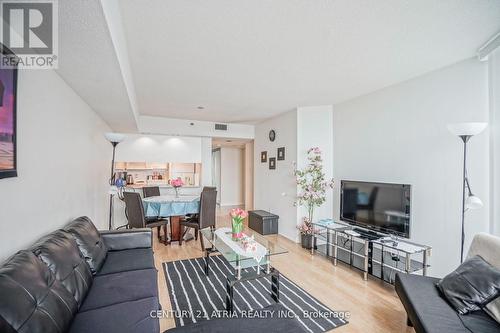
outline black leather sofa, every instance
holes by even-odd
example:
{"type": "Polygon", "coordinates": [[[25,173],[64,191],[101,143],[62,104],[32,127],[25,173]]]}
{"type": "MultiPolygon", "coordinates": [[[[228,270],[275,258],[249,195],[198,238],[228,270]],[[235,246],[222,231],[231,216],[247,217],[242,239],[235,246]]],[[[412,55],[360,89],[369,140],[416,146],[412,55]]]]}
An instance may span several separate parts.
{"type": "Polygon", "coordinates": [[[159,321],[149,314],[160,309],[158,296],[157,275],[153,258],[151,229],[142,229],[98,232],[88,217],[82,217],[75,220],[65,227],[42,238],[29,249],[20,251],[8,259],[0,268],[0,333],[21,332],[71,332],[75,333],[94,332],[159,332],[159,321]]]}
{"type": "MultiPolygon", "coordinates": [[[[441,279],[430,277],[397,273],[395,281],[395,289],[407,313],[408,320],[408,324],[414,327],[417,333],[472,333],[476,332],[487,333],[500,332],[500,325],[483,311],[477,311],[464,315],[458,314],[455,310],[441,295],[435,284],[441,279]]],[[[500,250],[500,238],[481,233],[474,237],[468,254],[468,258],[478,255],[495,267],[500,267],[500,258],[498,254],[500,250]]]]}
{"type": "Polygon", "coordinates": [[[408,324],[413,327],[417,333],[467,333],[476,332],[487,333],[500,332],[500,325],[483,311],[478,311],[465,315],[461,315],[456,312],[440,294],[435,284],[440,280],[436,278],[413,275],[403,274],[397,273],[395,283],[395,289],[402,303],[406,310],[408,318],[408,324]]]}

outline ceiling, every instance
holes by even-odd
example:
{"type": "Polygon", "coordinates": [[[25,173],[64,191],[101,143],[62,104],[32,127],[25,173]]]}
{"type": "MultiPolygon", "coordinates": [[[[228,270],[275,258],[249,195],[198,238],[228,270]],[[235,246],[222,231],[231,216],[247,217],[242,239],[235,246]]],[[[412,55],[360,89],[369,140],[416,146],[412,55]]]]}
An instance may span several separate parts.
{"type": "MultiPolygon", "coordinates": [[[[474,56],[478,48],[500,30],[500,1],[439,0],[355,0],[274,0],[270,1],[240,0],[120,0],[119,5],[138,114],[196,120],[255,123],[299,106],[336,104],[474,56]]],[[[60,2],[61,9],[71,12],[71,19],[88,23],[80,28],[62,32],[60,66],[65,78],[98,113],[105,109],[122,108],[124,84],[113,82],[120,78],[114,71],[118,62],[107,64],[117,56],[109,49],[109,36],[102,37],[105,20],[102,14],[97,18],[91,5],[88,10],[83,4],[94,4],[97,0],[60,2]],[[99,60],[83,63],[74,60],[82,57],[79,52],[86,54],[97,52],[99,60]],[[65,8],[65,3],[81,3],[76,9],[65,8]],[[78,45],[83,36],[84,45],[78,45]]],[[[60,21],[71,26],[76,23],[66,20],[60,21]]]]}
{"type": "Polygon", "coordinates": [[[99,0],[66,0],[58,2],[59,10],[59,55],[58,59],[59,63],[58,73],[82,98],[94,110],[116,131],[133,132],[137,130],[136,120],[129,99],[122,73],[101,4],[99,0]]]}

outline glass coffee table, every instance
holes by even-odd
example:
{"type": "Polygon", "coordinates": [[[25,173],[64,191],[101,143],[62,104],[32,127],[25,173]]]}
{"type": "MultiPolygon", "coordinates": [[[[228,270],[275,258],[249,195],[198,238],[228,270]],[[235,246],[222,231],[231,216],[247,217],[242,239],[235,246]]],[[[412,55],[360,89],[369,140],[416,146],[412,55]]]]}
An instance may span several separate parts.
{"type": "Polygon", "coordinates": [[[263,251],[261,258],[255,259],[252,252],[246,253],[241,245],[238,241],[231,241],[230,228],[223,228],[215,229],[208,228],[201,230],[201,234],[212,246],[205,249],[205,273],[208,277],[210,273],[210,253],[220,253],[233,269],[235,273],[226,277],[226,310],[233,311],[233,290],[235,285],[240,282],[257,279],[265,277],[271,277],[271,296],[275,302],[279,302],[279,271],[271,266],[270,258],[273,256],[289,252],[271,241],[256,233],[252,235],[259,249],[263,251]],[[254,268],[249,271],[248,268],[254,268]]]}

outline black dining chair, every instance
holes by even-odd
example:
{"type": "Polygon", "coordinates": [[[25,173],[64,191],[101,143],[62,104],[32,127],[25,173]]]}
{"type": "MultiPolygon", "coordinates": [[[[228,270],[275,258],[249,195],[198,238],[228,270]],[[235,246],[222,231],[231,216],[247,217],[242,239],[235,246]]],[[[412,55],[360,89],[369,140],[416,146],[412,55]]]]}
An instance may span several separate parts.
{"type": "MultiPolygon", "coordinates": [[[[156,218],[150,218],[145,216],[144,209],[141,197],[139,193],[133,192],[124,192],[124,199],[126,207],[125,212],[128,222],[129,228],[153,228],[157,227],[160,231],[162,226],[164,227],[164,244],[167,245],[168,244],[167,231],[168,219],[156,218]]],[[[158,233],[158,238],[161,239],[160,233],[158,233]]]]}
{"type": "Polygon", "coordinates": [[[144,187],[142,188],[143,192],[143,197],[145,198],[155,196],[160,196],[160,188],[157,186],[152,186],[148,187],[144,187]]]}
{"type": "Polygon", "coordinates": [[[203,191],[216,191],[217,189],[216,187],[206,186],[204,186],[203,189],[203,191]]]}
{"type": "MultiPolygon", "coordinates": [[[[143,187],[142,189],[144,198],[156,196],[160,196],[160,188],[157,186],[151,186],[147,187],[143,187]]],[[[161,229],[160,225],[158,228],[157,226],[157,234],[160,235],[161,229]]]]}
{"type": "Polygon", "coordinates": [[[200,207],[198,215],[194,217],[187,217],[180,221],[181,229],[181,237],[178,244],[182,245],[182,240],[187,231],[192,227],[195,231],[195,239],[200,238],[200,242],[202,251],[205,250],[202,233],[201,235],[201,230],[208,227],[215,228],[216,222],[216,203],[217,191],[209,190],[211,191],[202,191],[200,201],[200,207]]]}

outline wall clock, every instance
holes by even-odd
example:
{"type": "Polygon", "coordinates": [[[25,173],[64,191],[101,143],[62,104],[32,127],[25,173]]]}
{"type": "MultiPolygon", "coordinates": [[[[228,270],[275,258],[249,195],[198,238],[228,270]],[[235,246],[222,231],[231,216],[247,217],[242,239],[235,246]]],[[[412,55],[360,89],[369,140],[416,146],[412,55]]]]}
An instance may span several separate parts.
{"type": "Polygon", "coordinates": [[[276,138],[276,134],[275,130],[270,130],[269,135],[269,140],[272,142],[274,142],[276,138]]]}

